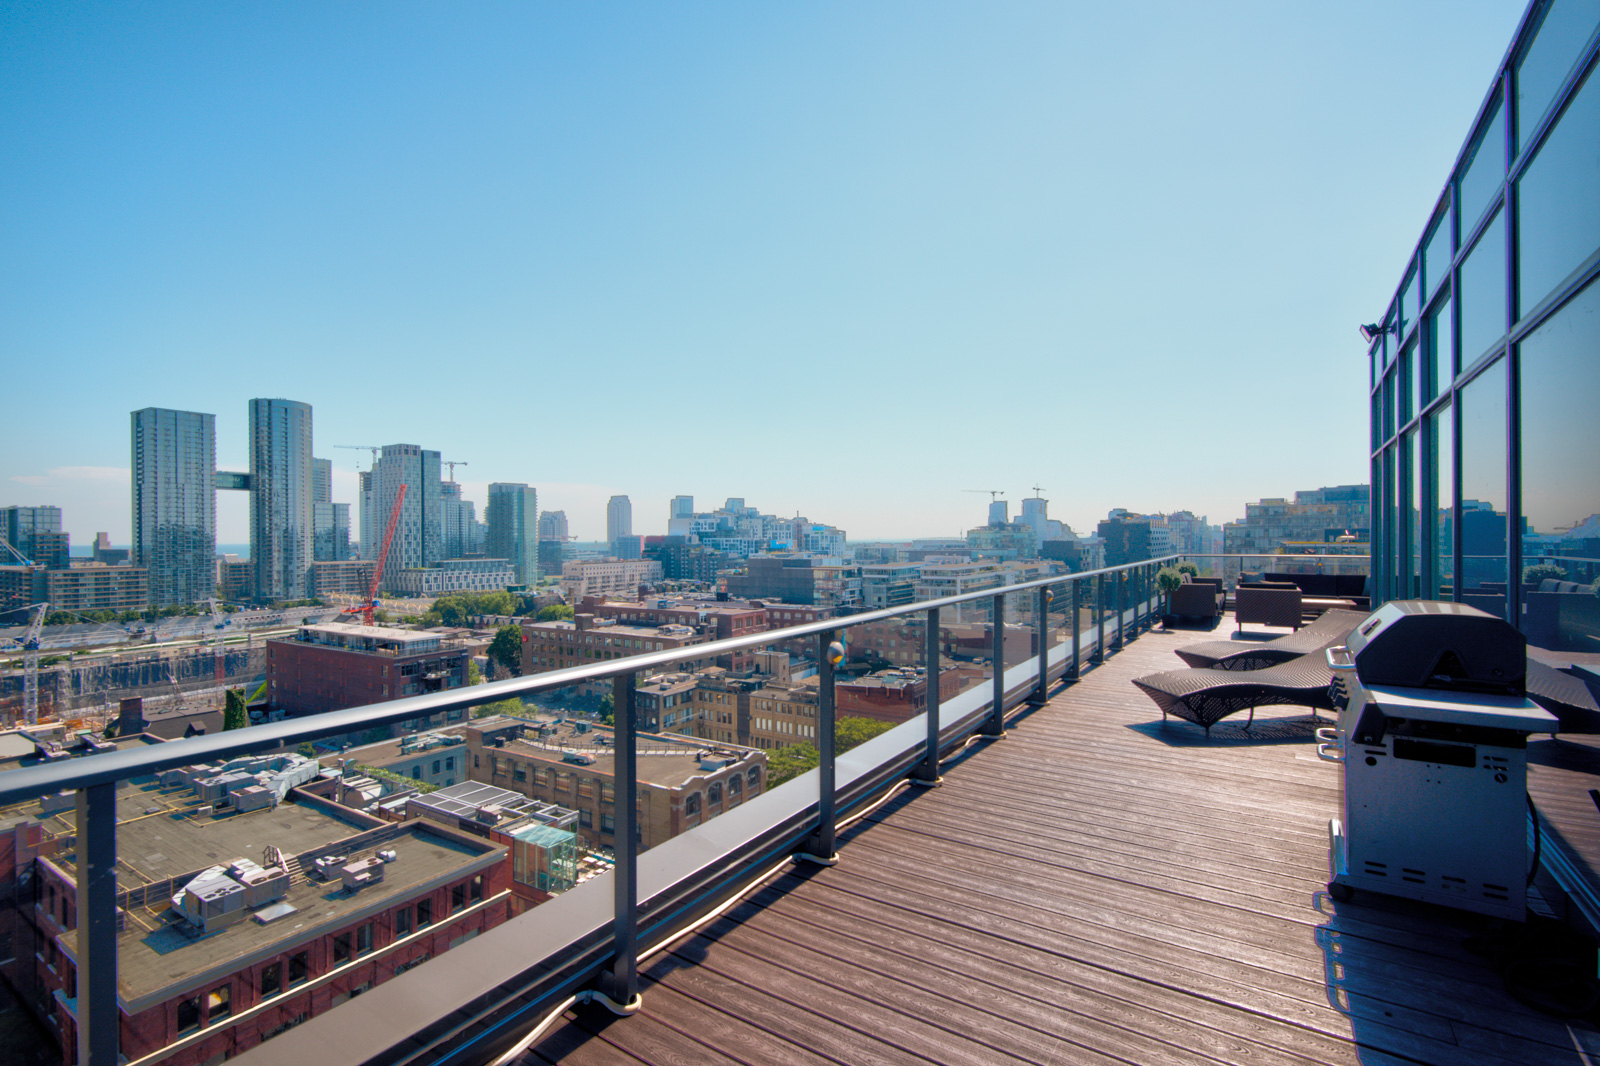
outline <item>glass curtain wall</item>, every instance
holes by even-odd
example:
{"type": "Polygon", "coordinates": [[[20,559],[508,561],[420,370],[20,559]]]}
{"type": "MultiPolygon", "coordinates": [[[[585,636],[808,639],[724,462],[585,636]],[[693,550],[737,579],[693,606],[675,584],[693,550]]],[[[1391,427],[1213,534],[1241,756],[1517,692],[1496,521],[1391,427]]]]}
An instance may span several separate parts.
{"type": "Polygon", "coordinates": [[[1538,647],[1594,649],[1600,641],[1600,472],[1600,283],[1600,74],[1600,0],[1545,0],[1530,7],[1409,259],[1370,352],[1373,496],[1373,591],[1376,600],[1420,595],[1468,602],[1517,623],[1538,647]]]}

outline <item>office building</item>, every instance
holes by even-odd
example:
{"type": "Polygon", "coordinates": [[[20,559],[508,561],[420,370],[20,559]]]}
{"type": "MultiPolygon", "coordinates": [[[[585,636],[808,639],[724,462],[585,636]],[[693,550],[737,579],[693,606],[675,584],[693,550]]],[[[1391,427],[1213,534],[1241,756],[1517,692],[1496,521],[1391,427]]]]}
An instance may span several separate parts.
{"type": "Polygon", "coordinates": [[[679,495],[674,497],[670,504],[669,519],[675,519],[692,518],[694,514],[694,498],[690,495],[679,495]]]}
{"type": "MultiPolygon", "coordinates": [[[[61,532],[61,512],[59,506],[12,506],[0,507],[0,536],[25,558],[38,563],[35,551],[35,536],[39,534],[55,534],[61,532]]],[[[15,562],[15,558],[8,555],[0,561],[8,565],[15,562]]]]}
{"type": "Polygon", "coordinates": [[[659,581],[661,577],[661,564],[654,560],[574,560],[564,564],[561,577],[563,595],[569,603],[576,603],[589,596],[598,596],[631,599],[637,599],[641,586],[659,581]]]}
{"type": "Polygon", "coordinates": [[[346,559],[342,560],[314,560],[308,570],[308,595],[315,598],[330,597],[365,597],[369,591],[375,560],[346,559]]]}
{"type": "Polygon", "coordinates": [[[109,565],[128,565],[131,560],[131,552],[127,549],[113,548],[110,544],[108,533],[103,532],[97,532],[93,543],[92,554],[93,561],[109,565]]]}
{"type": "Polygon", "coordinates": [[[1389,304],[1369,327],[1372,567],[1374,599],[1424,597],[1462,601],[1518,623],[1534,643],[1550,648],[1592,650],[1600,636],[1600,602],[1585,585],[1596,578],[1600,492],[1593,461],[1600,452],[1600,375],[1595,368],[1600,335],[1600,176],[1594,161],[1600,137],[1600,77],[1596,73],[1596,10],[1591,3],[1534,4],[1500,67],[1405,264],[1389,304]]]}
{"type": "Polygon", "coordinates": [[[618,538],[632,533],[632,515],[630,498],[624,495],[617,495],[610,498],[607,505],[607,531],[606,538],[608,544],[615,544],[618,538]]]}
{"type": "Polygon", "coordinates": [[[497,483],[489,484],[486,516],[488,529],[485,553],[490,557],[509,560],[519,584],[530,585],[537,583],[539,575],[539,514],[537,500],[537,490],[523,483],[497,483]]]}
{"type": "Polygon", "coordinates": [[[85,561],[77,565],[45,570],[42,574],[44,585],[43,593],[38,599],[49,603],[52,610],[86,611],[143,609],[149,605],[149,572],[147,568],[127,565],[106,565],[85,561]]]}
{"type": "Polygon", "coordinates": [[[453,481],[441,482],[442,550],[446,559],[459,559],[480,553],[480,546],[477,542],[477,523],[474,503],[464,498],[461,485],[453,481]]]}
{"type": "Polygon", "coordinates": [[[156,606],[195,603],[214,594],[216,538],[215,486],[216,478],[214,414],[148,408],[131,412],[131,473],[132,563],[148,570],[150,602],[156,606]]]}
{"type": "Polygon", "coordinates": [[[313,561],[344,561],[350,559],[350,509],[348,503],[334,503],[331,498],[332,476],[331,460],[313,459],[313,561]]]}
{"type": "Polygon", "coordinates": [[[381,520],[377,514],[377,472],[375,466],[372,470],[358,472],[359,558],[375,562],[383,530],[378,528],[380,521],[386,521],[386,516],[381,520]]]}
{"type": "Polygon", "coordinates": [[[313,502],[332,503],[332,461],[327,459],[313,458],[312,475],[313,502]]]}
{"type": "Polygon", "coordinates": [[[508,560],[482,556],[461,559],[446,559],[431,567],[405,569],[399,574],[394,591],[410,595],[438,596],[464,592],[502,591],[519,582],[508,560]]]}
{"type": "MultiPolygon", "coordinates": [[[[407,487],[381,580],[383,589],[395,589],[400,573],[405,569],[433,565],[443,558],[442,486],[440,452],[409,444],[391,444],[382,448],[372,481],[368,511],[372,519],[371,549],[374,560],[379,552],[389,516],[403,484],[407,487]]],[[[364,515],[363,542],[365,548],[368,532],[364,515]]]]}
{"type": "Polygon", "coordinates": [[[778,599],[790,603],[837,607],[859,605],[862,598],[862,579],[859,567],[842,565],[837,558],[790,553],[774,553],[748,557],[744,571],[728,573],[725,578],[728,595],[740,598],[778,599]]]}
{"type": "Polygon", "coordinates": [[[306,597],[306,572],[313,558],[314,530],[314,458],[312,454],[312,409],[309,404],[283,399],[252,399],[249,403],[250,489],[250,541],[257,599],[274,601],[298,599],[306,597]]]}
{"type": "Polygon", "coordinates": [[[1224,551],[1229,554],[1277,554],[1284,550],[1285,543],[1334,544],[1342,537],[1351,536],[1363,544],[1369,540],[1371,491],[1369,485],[1343,485],[1296,492],[1292,502],[1282,498],[1270,498],[1246,504],[1246,518],[1223,526],[1224,551]]]}
{"type": "Polygon", "coordinates": [[[568,521],[564,511],[546,511],[541,513],[539,519],[539,541],[557,541],[564,542],[569,539],[568,521]]]}

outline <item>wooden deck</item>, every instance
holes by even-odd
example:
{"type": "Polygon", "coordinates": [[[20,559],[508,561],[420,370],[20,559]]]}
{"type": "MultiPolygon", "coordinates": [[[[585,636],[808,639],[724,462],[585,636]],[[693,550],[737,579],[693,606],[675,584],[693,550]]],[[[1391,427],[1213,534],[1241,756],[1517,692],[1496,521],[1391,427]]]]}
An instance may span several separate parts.
{"type": "Polygon", "coordinates": [[[1327,876],[1326,825],[1337,803],[1337,769],[1313,756],[1309,718],[1284,707],[1260,715],[1248,735],[1234,718],[1216,726],[1208,743],[1195,725],[1169,722],[1128,682],[1137,675],[1180,666],[1171,648],[1231,632],[1228,619],[1213,633],[1148,634],[1014,725],[1006,739],[977,745],[945,768],[942,788],[905,791],[842,836],[840,864],[786,873],[704,932],[645,964],[642,1012],[621,1020],[588,1006],[568,1015],[522,1060],[526,1063],[1086,1063],[1577,1064],[1600,1060],[1600,1033],[1533,1012],[1508,995],[1492,967],[1464,945],[1488,923],[1466,914],[1368,897],[1337,905],[1321,891],[1327,876]]]}

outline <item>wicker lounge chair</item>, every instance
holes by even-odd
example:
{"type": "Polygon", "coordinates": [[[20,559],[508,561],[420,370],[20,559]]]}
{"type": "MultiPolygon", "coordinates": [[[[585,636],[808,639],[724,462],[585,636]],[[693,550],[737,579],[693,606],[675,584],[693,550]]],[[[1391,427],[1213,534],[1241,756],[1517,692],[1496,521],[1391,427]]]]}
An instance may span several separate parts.
{"type": "Polygon", "coordinates": [[[1369,616],[1366,612],[1345,610],[1330,610],[1292,634],[1261,643],[1247,643],[1230,640],[1209,641],[1177,649],[1176,653],[1190,667],[1228,670],[1253,670],[1286,662],[1301,655],[1319,651],[1343,642],[1352,630],[1369,616]]]}
{"type": "Polygon", "coordinates": [[[1256,706],[1297,705],[1317,710],[1334,710],[1330,692],[1333,675],[1323,651],[1318,650],[1279,664],[1254,670],[1186,669],[1153,674],[1132,681],[1161,708],[1164,719],[1170,714],[1202,726],[1208,735],[1212,725],[1229,715],[1249,709],[1251,725],[1256,706]]]}
{"type": "Polygon", "coordinates": [[[1530,657],[1526,665],[1526,690],[1528,698],[1557,716],[1560,722],[1559,732],[1565,734],[1600,734],[1600,704],[1584,681],[1573,675],[1546,665],[1530,657]]]}

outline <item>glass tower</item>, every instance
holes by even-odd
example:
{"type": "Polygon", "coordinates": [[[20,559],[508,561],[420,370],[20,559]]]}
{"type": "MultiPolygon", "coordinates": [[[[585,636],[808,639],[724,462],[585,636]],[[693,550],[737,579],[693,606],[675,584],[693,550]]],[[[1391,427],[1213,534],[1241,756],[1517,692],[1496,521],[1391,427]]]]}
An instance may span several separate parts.
{"type": "Polygon", "coordinates": [[[308,567],[313,558],[315,481],[312,448],[312,409],[309,404],[281,399],[254,399],[249,402],[250,444],[250,512],[252,561],[254,565],[257,598],[268,600],[300,599],[306,595],[308,567]]]}
{"type": "Polygon", "coordinates": [[[216,515],[215,510],[215,430],[213,414],[151,408],[131,412],[131,502],[133,563],[149,569],[150,600],[153,605],[186,604],[204,600],[215,592],[216,515]]]}
{"type": "Polygon", "coordinates": [[[1517,623],[1534,645],[1554,649],[1589,649],[1600,636],[1600,603],[1593,584],[1600,575],[1600,417],[1600,167],[1600,73],[1596,73],[1600,6],[1590,0],[1547,0],[1530,6],[1408,261],[1369,348],[1374,599],[1435,598],[1465,602],[1517,623]]]}
{"type": "MultiPolygon", "coordinates": [[[[375,557],[381,547],[382,537],[401,484],[406,484],[406,492],[392,543],[385,562],[383,582],[385,588],[393,589],[402,569],[436,565],[443,557],[443,514],[440,452],[409,444],[383,446],[371,483],[372,549],[375,557]]],[[[363,542],[367,540],[367,528],[364,521],[363,542]]]]}
{"type": "Polygon", "coordinates": [[[536,490],[523,483],[490,483],[486,515],[488,529],[486,555],[491,558],[505,558],[511,562],[520,584],[535,584],[539,578],[538,547],[539,515],[536,490]]]}

